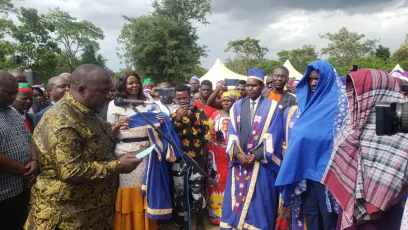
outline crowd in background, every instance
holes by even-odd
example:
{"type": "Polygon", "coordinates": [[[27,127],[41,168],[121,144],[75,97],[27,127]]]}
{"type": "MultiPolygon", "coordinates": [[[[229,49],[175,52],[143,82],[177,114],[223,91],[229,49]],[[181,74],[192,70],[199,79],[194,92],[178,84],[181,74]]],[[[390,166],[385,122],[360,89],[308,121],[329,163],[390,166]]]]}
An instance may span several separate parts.
{"type": "Polygon", "coordinates": [[[365,69],[349,73],[344,84],[328,61],[316,61],[307,66],[304,76],[301,81],[289,80],[289,70],[281,65],[267,75],[260,69],[249,69],[248,79],[230,87],[223,80],[214,85],[209,81],[201,81],[194,75],[188,83],[174,86],[167,82],[156,83],[150,78],[142,78],[133,70],[124,70],[118,80],[114,80],[103,67],[88,64],[79,66],[72,74],[66,73],[50,78],[46,87],[29,85],[23,71],[13,70],[0,72],[0,211],[1,225],[8,229],[48,229],[128,229],[153,230],[162,227],[162,221],[171,219],[179,229],[189,229],[192,215],[196,218],[195,230],[205,229],[205,218],[221,229],[401,229],[407,229],[406,221],[402,221],[406,198],[408,147],[406,133],[378,137],[375,133],[375,103],[383,100],[406,102],[401,87],[402,80],[380,70],[365,69]],[[145,116],[175,142],[174,146],[140,117],[145,116]],[[116,98],[145,102],[134,106],[118,104],[116,98]],[[155,150],[149,155],[140,159],[134,156],[153,145],[155,150]],[[198,166],[187,165],[184,153],[196,161],[198,166]],[[209,183],[201,167],[219,186],[209,183]]]}

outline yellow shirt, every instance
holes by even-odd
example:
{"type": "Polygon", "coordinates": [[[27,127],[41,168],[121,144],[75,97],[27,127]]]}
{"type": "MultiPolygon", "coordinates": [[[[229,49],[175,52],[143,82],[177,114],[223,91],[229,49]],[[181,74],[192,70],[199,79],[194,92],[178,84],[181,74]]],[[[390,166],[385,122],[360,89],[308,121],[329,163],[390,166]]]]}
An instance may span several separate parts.
{"type": "Polygon", "coordinates": [[[95,114],[74,99],[70,94],[66,93],[64,98],[47,111],[36,128],[32,138],[36,147],[41,170],[36,183],[33,187],[31,200],[32,206],[26,224],[25,229],[56,229],[56,227],[63,229],[113,229],[115,214],[114,207],[118,184],[118,175],[121,168],[120,162],[115,159],[114,152],[115,140],[111,138],[111,128],[109,124],[97,118],[95,114]]]}

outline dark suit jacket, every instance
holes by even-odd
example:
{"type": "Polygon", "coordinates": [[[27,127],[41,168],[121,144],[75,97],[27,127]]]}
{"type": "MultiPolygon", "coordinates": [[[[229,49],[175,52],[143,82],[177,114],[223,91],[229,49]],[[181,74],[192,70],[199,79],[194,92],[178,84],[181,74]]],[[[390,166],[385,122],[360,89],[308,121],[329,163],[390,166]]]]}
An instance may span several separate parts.
{"type": "MultiPolygon", "coordinates": [[[[286,109],[292,106],[297,104],[297,102],[296,97],[290,94],[285,91],[284,91],[280,100],[278,103],[278,106],[282,112],[282,114],[285,110],[286,109]]],[[[264,97],[268,98],[268,96],[271,91],[271,89],[264,91],[263,94],[264,97]]]]}
{"type": "MultiPolygon", "coordinates": [[[[242,99],[243,100],[242,104],[242,108],[240,116],[240,132],[239,136],[240,146],[245,152],[245,150],[247,146],[248,140],[252,127],[250,119],[250,99],[247,97],[242,99]]],[[[257,105],[257,109],[256,110],[258,109],[263,100],[269,100],[266,96],[266,99],[262,94],[257,105]]]]}
{"type": "Polygon", "coordinates": [[[41,119],[45,112],[53,106],[53,105],[51,102],[50,105],[43,109],[38,113],[35,115],[34,120],[34,128],[36,127],[41,119]]]}

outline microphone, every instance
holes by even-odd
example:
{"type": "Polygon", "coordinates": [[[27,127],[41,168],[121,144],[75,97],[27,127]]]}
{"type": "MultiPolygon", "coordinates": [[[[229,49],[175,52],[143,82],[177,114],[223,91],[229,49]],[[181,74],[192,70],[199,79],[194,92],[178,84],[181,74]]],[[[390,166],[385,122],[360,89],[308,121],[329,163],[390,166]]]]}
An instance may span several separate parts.
{"type": "Polygon", "coordinates": [[[123,106],[130,105],[134,106],[141,105],[152,105],[156,103],[149,101],[135,100],[131,100],[122,98],[118,97],[120,98],[116,98],[114,101],[115,106],[123,106]]]}

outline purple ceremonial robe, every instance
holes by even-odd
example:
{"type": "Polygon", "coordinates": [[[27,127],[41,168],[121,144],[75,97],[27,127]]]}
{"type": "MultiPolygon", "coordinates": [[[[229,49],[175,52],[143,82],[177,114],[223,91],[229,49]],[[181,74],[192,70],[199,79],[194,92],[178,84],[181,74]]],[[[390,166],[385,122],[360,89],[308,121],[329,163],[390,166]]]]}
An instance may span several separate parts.
{"type": "Polygon", "coordinates": [[[227,156],[230,162],[229,170],[223,205],[220,229],[274,229],[277,215],[278,201],[278,194],[274,186],[275,181],[280,165],[282,159],[281,155],[282,151],[283,131],[282,116],[276,102],[261,96],[254,118],[253,124],[251,126],[250,116],[249,99],[245,98],[236,102],[231,109],[230,114],[231,120],[228,131],[229,135],[227,150],[227,156]],[[233,155],[238,151],[247,154],[253,154],[256,160],[253,165],[247,167],[241,166],[239,162],[233,155]]]}

